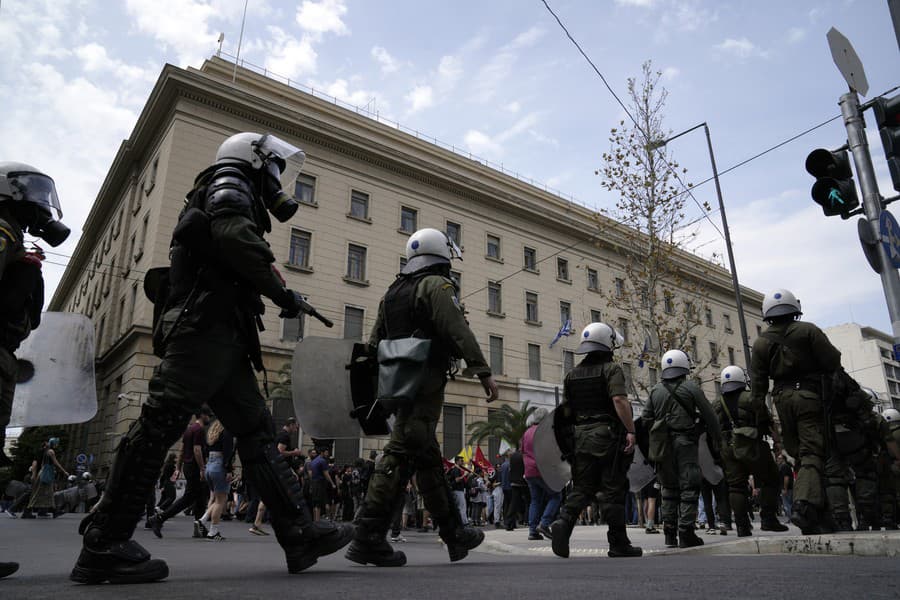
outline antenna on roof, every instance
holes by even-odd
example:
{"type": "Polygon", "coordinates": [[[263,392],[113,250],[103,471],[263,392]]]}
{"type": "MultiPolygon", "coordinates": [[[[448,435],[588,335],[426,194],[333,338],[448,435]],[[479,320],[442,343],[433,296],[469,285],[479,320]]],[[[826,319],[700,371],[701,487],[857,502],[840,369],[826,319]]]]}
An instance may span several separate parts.
{"type": "Polygon", "coordinates": [[[222,45],[225,38],[225,36],[224,32],[220,32],[217,42],[218,42],[218,45],[217,56],[220,56],[222,51],[222,45]]]}
{"type": "Polygon", "coordinates": [[[243,14],[237,52],[235,59],[232,82],[235,83],[236,77],[236,72],[239,60],[240,52],[241,48],[247,9],[248,1],[250,0],[245,0],[245,4],[243,14]]]}

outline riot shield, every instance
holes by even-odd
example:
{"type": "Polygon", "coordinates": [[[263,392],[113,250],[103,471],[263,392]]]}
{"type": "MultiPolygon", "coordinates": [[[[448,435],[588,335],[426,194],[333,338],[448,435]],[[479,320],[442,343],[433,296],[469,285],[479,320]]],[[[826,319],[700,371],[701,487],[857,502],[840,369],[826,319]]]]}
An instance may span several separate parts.
{"type": "Polygon", "coordinates": [[[555,416],[557,409],[543,419],[538,426],[533,437],[533,450],[537,466],[544,481],[552,491],[561,491],[571,479],[571,467],[568,462],[563,459],[563,452],[558,444],[554,426],[555,416]]]}
{"type": "Polygon", "coordinates": [[[723,468],[716,464],[707,442],[707,433],[705,432],[700,435],[698,443],[698,461],[703,476],[711,485],[717,485],[724,477],[724,473],[723,468]]]}
{"type": "Polygon", "coordinates": [[[91,320],[84,315],[73,313],[47,312],[42,315],[41,326],[26,339],[16,353],[20,374],[15,392],[9,427],[23,427],[70,424],[86,422],[95,416],[97,409],[97,400],[94,367],[94,330],[91,320]]]}
{"type": "Polygon", "coordinates": [[[630,491],[636,493],[643,489],[646,485],[653,481],[656,476],[655,470],[652,464],[645,457],[639,446],[635,444],[633,461],[627,473],[630,491]]]}
{"type": "MultiPolygon", "coordinates": [[[[357,392],[364,396],[366,376],[364,370],[372,368],[359,360],[360,350],[353,351],[356,342],[350,340],[316,337],[306,337],[298,343],[294,351],[292,363],[292,397],[296,416],[303,431],[312,437],[327,439],[352,439],[361,437],[364,427],[367,435],[386,435],[390,429],[376,404],[373,411],[374,392],[366,410],[358,410],[353,398],[353,386],[350,381],[355,375],[357,392]]],[[[361,397],[358,402],[365,403],[361,397]]]]}

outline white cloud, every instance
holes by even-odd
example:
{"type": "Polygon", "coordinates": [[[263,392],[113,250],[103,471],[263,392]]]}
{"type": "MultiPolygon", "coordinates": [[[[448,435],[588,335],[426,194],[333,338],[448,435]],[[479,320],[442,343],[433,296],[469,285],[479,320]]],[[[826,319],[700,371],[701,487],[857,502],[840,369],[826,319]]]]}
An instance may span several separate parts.
{"type": "Polygon", "coordinates": [[[379,111],[389,110],[390,104],[378,96],[376,92],[360,88],[351,90],[351,85],[353,82],[343,78],[339,78],[329,83],[315,82],[311,83],[318,92],[320,90],[345,102],[362,108],[367,106],[371,107],[370,103],[377,98],[379,111]]]}
{"type": "Polygon", "coordinates": [[[438,79],[439,85],[442,89],[447,90],[452,89],[463,74],[462,62],[459,57],[451,55],[446,55],[441,58],[438,68],[438,79]]]}
{"type": "Polygon", "coordinates": [[[665,67],[662,72],[662,77],[667,81],[671,81],[675,79],[681,72],[677,67],[665,67]]]}
{"type": "Polygon", "coordinates": [[[210,21],[222,16],[215,5],[199,0],[126,0],[126,10],[131,15],[138,30],[154,37],[166,49],[175,53],[181,65],[199,65],[203,59],[215,52],[218,31],[211,28],[210,21]]]}
{"type": "Polygon", "coordinates": [[[349,30],[341,18],[348,12],[344,0],[324,0],[317,2],[310,0],[304,0],[296,12],[296,23],[305,31],[317,35],[332,33],[339,35],[349,34],[349,30]]]}
{"type": "Polygon", "coordinates": [[[615,4],[622,6],[647,7],[654,5],[655,0],[615,0],[615,4]]]}
{"type": "Polygon", "coordinates": [[[770,55],[768,52],[758,47],[745,37],[737,39],[728,38],[714,47],[721,51],[735,56],[741,59],[746,59],[755,57],[766,58],[770,55]]]}
{"type": "Polygon", "coordinates": [[[309,36],[304,36],[299,40],[289,35],[277,27],[269,27],[270,40],[267,44],[265,67],[276,74],[293,79],[297,79],[317,73],[317,54],[309,36]]]}
{"type": "Polygon", "coordinates": [[[547,137],[534,130],[534,126],[540,121],[540,113],[532,112],[519,119],[508,128],[493,136],[479,130],[468,130],[464,137],[465,144],[472,153],[489,158],[496,159],[504,154],[503,145],[524,133],[528,133],[533,138],[542,143],[558,146],[558,141],[552,138],[547,137]]]}
{"type": "Polygon", "coordinates": [[[93,42],[75,48],[74,53],[82,62],[83,70],[90,74],[110,73],[120,82],[128,82],[137,83],[154,81],[158,74],[155,68],[143,68],[125,63],[120,60],[111,58],[108,54],[106,48],[93,42]]]}
{"type": "Polygon", "coordinates": [[[397,71],[400,65],[396,59],[390,55],[390,53],[384,48],[380,46],[376,46],[371,49],[371,55],[380,65],[381,71],[384,73],[391,73],[397,71]]]}
{"type": "Polygon", "coordinates": [[[503,153],[500,145],[495,142],[486,134],[477,130],[468,130],[464,136],[464,143],[473,154],[489,157],[496,157],[503,153]]]}
{"type": "Polygon", "coordinates": [[[805,29],[796,27],[793,27],[789,29],[787,36],[788,43],[797,43],[805,39],[807,33],[805,29]]]}
{"type": "Polygon", "coordinates": [[[510,48],[517,49],[533,46],[546,33],[544,29],[536,26],[534,26],[517,35],[511,43],[510,48]]]}
{"type": "Polygon", "coordinates": [[[433,91],[431,87],[426,85],[418,85],[413,88],[413,90],[404,97],[411,104],[410,113],[412,113],[431,107],[434,103],[433,91]]]}
{"type": "Polygon", "coordinates": [[[517,101],[513,101],[503,107],[503,109],[509,112],[514,113],[518,113],[521,108],[521,104],[517,101]]]}

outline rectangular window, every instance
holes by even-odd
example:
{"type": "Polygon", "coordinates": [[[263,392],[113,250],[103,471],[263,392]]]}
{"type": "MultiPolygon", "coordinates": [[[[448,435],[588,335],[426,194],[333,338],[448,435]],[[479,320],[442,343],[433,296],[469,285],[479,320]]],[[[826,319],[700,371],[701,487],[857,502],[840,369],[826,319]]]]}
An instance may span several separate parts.
{"type": "Polygon", "coordinates": [[[116,332],[121,333],[125,322],[126,299],[124,296],[120,299],[119,308],[119,325],[116,332]]]}
{"type": "Polygon", "coordinates": [[[536,344],[528,344],[527,349],[529,378],[533,380],[541,380],[541,369],[540,346],[536,344]]]}
{"type": "Polygon", "coordinates": [[[414,233],[417,229],[417,219],[418,213],[416,209],[405,207],[401,207],[400,226],[400,231],[407,233],[414,233]]]}
{"type": "Polygon", "coordinates": [[[120,234],[123,217],[124,209],[120,209],[120,210],[115,221],[113,232],[113,239],[118,239],[119,234],[120,234]]]}
{"type": "Polygon", "coordinates": [[[685,309],[685,314],[687,318],[688,322],[695,320],[695,312],[694,305],[692,301],[687,301],[684,303],[685,309]]]}
{"type": "Polygon", "coordinates": [[[360,308],[345,306],[344,317],[344,339],[348,339],[361,341],[363,336],[363,332],[364,310],[360,308]]]}
{"type": "Polygon", "coordinates": [[[157,179],[159,162],[159,157],[157,156],[154,160],[151,167],[147,192],[148,194],[154,188],[157,179]]]}
{"type": "Polygon", "coordinates": [[[489,336],[490,364],[491,372],[495,375],[501,375],[503,372],[503,338],[498,336],[489,336]]]}
{"type": "Polygon", "coordinates": [[[602,315],[601,311],[593,309],[591,309],[590,314],[592,323],[602,322],[602,315]]]}
{"type": "Polygon", "coordinates": [[[658,382],[658,373],[656,368],[651,367],[648,371],[649,375],[649,382],[650,386],[655,386],[658,382]]]}
{"type": "Polygon", "coordinates": [[[563,374],[566,375],[574,368],[575,364],[575,356],[574,352],[565,350],[563,352],[563,374]]]}
{"type": "Polygon", "coordinates": [[[724,328],[726,332],[730,333],[733,331],[732,327],[730,314],[725,313],[724,315],[723,313],[723,318],[724,328]]]}
{"type": "Polygon", "coordinates": [[[728,355],[729,365],[734,365],[736,364],[735,359],[735,349],[732,347],[728,347],[728,355]]]}
{"type": "Polygon", "coordinates": [[[347,275],[346,273],[347,278],[355,281],[364,282],[366,277],[366,260],[367,248],[353,244],[350,244],[348,248],[347,275]]]}
{"type": "Polygon", "coordinates": [[[281,340],[287,342],[296,342],[303,339],[304,323],[304,315],[301,313],[298,318],[290,319],[282,319],[282,325],[281,340]]]}
{"type": "Polygon", "coordinates": [[[449,239],[454,242],[457,246],[462,247],[461,234],[461,225],[457,223],[448,221],[446,223],[446,233],[449,239]]]}
{"type": "Polygon", "coordinates": [[[713,317],[713,313],[711,309],[706,307],[705,312],[705,318],[706,326],[709,327],[714,327],[713,317]]]}
{"type": "Polygon", "coordinates": [[[664,312],[667,314],[674,314],[674,303],[671,294],[665,292],[664,299],[664,312]]]}
{"type": "Polygon", "coordinates": [[[486,257],[497,260],[501,260],[501,242],[499,237],[488,234],[487,237],[487,248],[486,257]]]}
{"type": "Polygon", "coordinates": [[[571,311],[571,303],[562,301],[560,303],[560,324],[563,325],[572,318],[571,311]]]}
{"type": "Polygon", "coordinates": [[[149,211],[144,217],[142,224],[141,238],[140,243],[140,253],[142,254],[147,241],[150,213],[149,215],[149,211]]]}
{"type": "Polygon", "coordinates": [[[536,250],[528,247],[524,247],[523,265],[524,269],[533,272],[537,271],[536,250]]]}
{"type": "Polygon", "coordinates": [[[719,365],[719,350],[716,342],[709,342],[709,348],[711,360],[711,364],[715,366],[719,365]]]}
{"type": "Polygon", "coordinates": [[[630,344],[630,336],[629,321],[621,317],[618,321],[618,332],[622,335],[624,344],[630,344]]]}
{"type": "Polygon", "coordinates": [[[310,175],[304,174],[300,174],[295,183],[295,190],[294,199],[298,202],[309,204],[316,204],[315,196],[316,178],[310,175]]]}
{"type": "Polygon", "coordinates": [[[350,216],[360,219],[367,220],[369,219],[369,195],[363,192],[352,190],[351,193],[351,197],[350,216]]]}
{"type": "Polygon", "coordinates": [[[444,404],[443,411],[443,450],[444,456],[452,459],[463,449],[463,406],[444,404]]]}
{"type": "Polygon", "coordinates": [[[138,295],[138,284],[134,283],[132,288],[131,299],[131,311],[129,324],[134,323],[136,314],[137,303],[138,295]]]}
{"type": "Polygon", "coordinates": [[[570,281],[569,272],[568,260],[561,258],[557,258],[557,279],[563,281],[570,281]]]}
{"type": "Polygon", "coordinates": [[[620,299],[624,297],[625,293],[625,284],[623,278],[615,278],[615,297],[620,299]]]}
{"type": "Polygon", "coordinates": [[[689,350],[691,359],[695,362],[698,361],[698,355],[697,338],[692,335],[689,339],[689,350]]]}
{"type": "Polygon", "coordinates": [[[106,315],[101,317],[97,331],[97,341],[96,341],[98,353],[102,350],[104,343],[104,338],[106,319],[106,315]]]}
{"type": "Polygon", "coordinates": [[[488,282],[488,312],[496,314],[502,314],[501,284],[496,282],[488,282]]]}
{"type": "MultiPolygon", "coordinates": [[[[136,234],[132,234],[130,241],[130,253],[135,263],[139,260],[140,256],[137,250],[137,239],[136,234]]],[[[93,271],[91,271],[91,276],[93,275],[93,271]]]]}
{"type": "Polygon", "coordinates": [[[310,264],[311,233],[296,229],[292,229],[291,234],[289,254],[289,264],[304,268],[309,268],[310,264]]]}
{"type": "Polygon", "coordinates": [[[597,269],[587,268],[587,289],[593,291],[599,291],[599,279],[597,269]]]}
{"type": "Polygon", "coordinates": [[[526,321],[536,323],[539,321],[538,299],[537,293],[531,292],[526,292],[526,321]]]}

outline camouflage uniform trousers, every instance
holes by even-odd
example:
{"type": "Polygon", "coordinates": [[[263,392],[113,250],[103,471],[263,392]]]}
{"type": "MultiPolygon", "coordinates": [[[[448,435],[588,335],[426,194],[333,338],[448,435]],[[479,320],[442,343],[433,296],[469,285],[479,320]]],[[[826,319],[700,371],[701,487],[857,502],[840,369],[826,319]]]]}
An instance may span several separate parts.
{"type": "Polygon", "coordinates": [[[796,390],[791,388],[782,390],[774,395],[774,402],[781,424],[782,442],[786,451],[797,460],[798,468],[793,494],[793,503],[805,502],[818,509],[824,508],[825,502],[823,474],[825,469],[825,422],[822,402],[818,394],[804,390],[796,390]]]}
{"type": "Polygon", "coordinates": [[[697,518],[698,502],[702,480],[698,459],[698,440],[695,434],[672,433],[672,454],[658,468],[657,473],[661,488],[661,518],[666,527],[677,527],[681,529],[693,529],[697,518]]]}
{"type": "Polygon", "coordinates": [[[444,475],[442,455],[436,436],[436,428],[442,413],[446,380],[443,371],[431,370],[413,404],[399,408],[389,442],[384,446],[384,454],[376,466],[360,511],[360,517],[381,519],[387,528],[394,509],[410,478],[415,473],[417,488],[423,498],[425,507],[437,522],[444,521],[451,516],[449,492],[444,475]]]}

